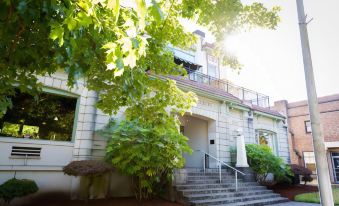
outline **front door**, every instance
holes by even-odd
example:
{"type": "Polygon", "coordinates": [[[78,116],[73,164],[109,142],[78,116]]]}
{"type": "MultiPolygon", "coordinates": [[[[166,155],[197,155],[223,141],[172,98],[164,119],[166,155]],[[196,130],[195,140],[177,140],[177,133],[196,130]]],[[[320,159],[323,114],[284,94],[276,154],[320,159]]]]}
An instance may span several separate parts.
{"type": "Polygon", "coordinates": [[[188,139],[188,144],[193,151],[194,152],[191,154],[184,153],[183,155],[185,159],[185,167],[188,168],[202,168],[203,166],[203,153],[195,151],[197,150],[201,150],[207,152],[208,152],[208,122],[202,119],[190,116],[185,116],[185,124],[182,128],[181,126],[181,131],[188,139]]]}
{"type": "Polygon", "coordinates": [[[332,157],[333,167],[334,181],[337,183],[339,183],[339,153],[331,153],[332,157]]]}

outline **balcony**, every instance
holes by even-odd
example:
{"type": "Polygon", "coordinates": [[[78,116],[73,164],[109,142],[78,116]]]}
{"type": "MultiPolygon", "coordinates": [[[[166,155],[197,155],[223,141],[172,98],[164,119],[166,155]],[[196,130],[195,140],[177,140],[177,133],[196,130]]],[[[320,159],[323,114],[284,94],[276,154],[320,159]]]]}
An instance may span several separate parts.
{"type": "Polygon", "coordinates": [[[216,78],[193,70],[186,69],[188,74],[188,79],[196,82],[209,85],[215,88],[221,89],[222,90],[236,97],[245,102],[252,103],[250,104],[265,108],[269,108],[270,106],[269,96],[259,93],[255,91],[244,88],[245,87],[238,86],[227,81],[216,78]]]}

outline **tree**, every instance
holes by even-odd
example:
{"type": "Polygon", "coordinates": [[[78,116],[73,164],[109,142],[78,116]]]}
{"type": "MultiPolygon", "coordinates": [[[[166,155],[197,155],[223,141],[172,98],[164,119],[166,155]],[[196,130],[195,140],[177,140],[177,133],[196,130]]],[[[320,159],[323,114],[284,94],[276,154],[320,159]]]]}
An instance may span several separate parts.
{"type": "Polygon", "coordinates": [[[216,53],[223,58],[223,64],[228,64],[235,68],[239,68],[239,62],[222,49],[222,43],[224,36],[241,28],[249,28],[255,26],[274,28],[279,20],[277,14],[278,8],[267,9],[260,3],[245,5],[239,0],[152,0],[148,3],[144,0],[135,0],[131,6],[125,5],[118,0],[48,0],[42,1],[16,0],[2,0],[0,4],[0,115],[5,113],[11,102],[9,96],[14,94],[16,88],[23,92],[36,94],[42,86],[37,83],[37,75],[45,75],[54,73],[58,70],[64,70],[68,75],[68,84],[71,88],[80,77],[85,80],[88,89],[100,92],[97,107],[107,114],[114,114],[122,107],[126,107],[126,120],[137,121],[145,128],[166,133],[163,126],[171,125],[172,137],[180,137],[178,114],[183,115],[190,107],[196,103],[196,96],[191,92],[184,92],[177,88],[175,81],[170,79],[169,75],[186,75],[184,68],[175,64],[172,51],[168,49],[168,45],[181,48],[188,49],[195,41],[194,35],[186,31],[182,25],[180,19],[188,19],[208,28],[216,38],[216,53]]]}
{"type": "MultiPolygon", "coordinates": [[[[0,111],[3,115],[11,103],[8,95],[14,94],[14,87],[19,88],[22,92],[37,93],[41,85],[37,84],[36,75],[52,74],[58,70],[65,70],[69,76],[69,86],[73,86],[77,79],[84,78],[89,89],[100,91],[100,97],[99,108],[108,113],[115,113],[121,106],[138,107],[141,100],[146,103],[145,98],[154,98],[151,93],[174,83],[166,78],[164,82],[154,75],[181,75],[186,72],[180,67],[174,64],[173,55],[166,46],[170,44],[176,47],[187,48],[194,42],[194,36],[183,28],[180,22],[181,18],[190,19],[208,28],[215,36],[218,44],[222,41],[225,35],[240,28],[256,26],[274,28],[278,22],[277,7],[270,10],[259,3],[254,3],[250,5],[243,5],[240,0],[185,0],[181,1],[167,0],[153,0],[148,4],[143,0],[135,0],[134,5],[130,7],[120,4],[119,0],[49,0],[43,1],[15,0],[2,0],[0,5],[0,111]]],[[[178,98],[189,99],[187,93],[174,92],[166,98],[178,98]]],[[[223,55],[225,63],[238,67],[238,62],[229,56],[223,55]]],[[[221,54],[221,46],[216,46],[216,51],[221,54]]],[[[156,96],[166,102],[161,93],[156,96]]],[[[191,99],[185,105],[191,104],[191,99]]]]}

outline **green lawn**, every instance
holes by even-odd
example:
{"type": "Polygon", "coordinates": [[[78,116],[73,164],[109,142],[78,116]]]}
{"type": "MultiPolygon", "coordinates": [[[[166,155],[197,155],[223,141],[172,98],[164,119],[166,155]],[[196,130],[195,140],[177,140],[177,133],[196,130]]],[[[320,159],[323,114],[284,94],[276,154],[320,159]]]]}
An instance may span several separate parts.
{"type": "MultiPolygon", "coordinates": [[[[320,203],[319,193],[317,192],[311,192],[313,193],[308,193],[302,194],[295,196],[295,201],[301,202],[316,203],[320,203]]],[[[339,188],[335,188],[337,189],[333,189],[333,194],[335,205],[339,205],[339,188]]]]}

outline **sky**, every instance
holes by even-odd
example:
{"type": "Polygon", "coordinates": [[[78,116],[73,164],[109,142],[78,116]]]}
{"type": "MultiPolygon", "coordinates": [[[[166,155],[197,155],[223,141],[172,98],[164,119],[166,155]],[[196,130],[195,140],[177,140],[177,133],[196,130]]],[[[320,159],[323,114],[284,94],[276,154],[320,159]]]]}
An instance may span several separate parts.
{"type": "MultiPolygon", "coordinates": [[[[296,7],[296,0],[258,0],[269,7],[274,6],[280,6],[281,10],[279,14],[281,21],[276,30],[260,29],[255,29],[249,32],[236,34],[230,37],[226,41],[226,46],[233,51],[243,65],[243,67],[239,74],[231,69],[227,70],[227,78],[235,83],[239,85],[265,94],[270,96],[271,102],[284,99],[290,102],[307,99],[300,39],[296,7]]],[[[313,18],[308,27],[309,37],[318,97],[339,93],[339,0],[304,0],[305,10],[309,18],[313,18]]],[[[250,3],[253,0],[243,0],[250,3]]]]}

